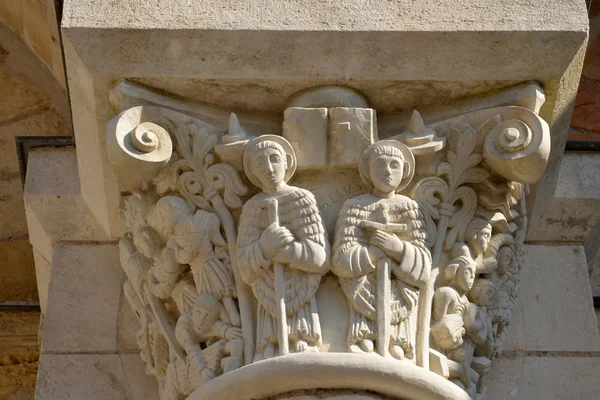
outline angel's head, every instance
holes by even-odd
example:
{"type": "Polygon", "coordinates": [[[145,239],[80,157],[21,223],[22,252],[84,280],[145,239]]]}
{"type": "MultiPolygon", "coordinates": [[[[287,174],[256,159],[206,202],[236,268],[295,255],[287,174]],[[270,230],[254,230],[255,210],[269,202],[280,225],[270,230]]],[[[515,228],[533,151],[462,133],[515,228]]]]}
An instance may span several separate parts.
{"type": "Polygon", "coordinates": [[[192,216],[192,211],[185,200],[183,198],[175,196],[166,196],[161,198],[151,210],[147,217],[148,224],[166,241],[173,233],[176,225],[183,220],[192,216]]]}
{"type": "Polygon", "coordinates": [[[476,257],[486,251],[490,241],[492,233],[492,228],[490,223],[485,219],[477,217],[471,220],[467,226],[465,236],[467,242],[474,256],[476,257]]]}
{"type": "Polygon", "coordinates": [[[192,318],[195,331],[199,334],[202,335],[208,334],[219,317],[220,305],[219,301],[214,295],[207,293],[199,296],[196,301],[194,306],[192,318]]]}
{"type": "Polygon", "coordinates": [[[495,285],[492,281],[485,279],[480,278],[476,279],[469,293],[469,299],[474,303],[481,307],[485,307],[489,305],[494,297],[496,289],[495,285]]]}
{"type": "Polygon", "coordinates": [[[359,163],[359,170],[361,177],[366,184],[373,187],[380,194],[387,194],[396,192],[407,186],[410,182],[414,173],[414,157],[408,148],[403,143],[393,140],[383,140],[375,143],[367,148],[364,152],[359,163]]]}

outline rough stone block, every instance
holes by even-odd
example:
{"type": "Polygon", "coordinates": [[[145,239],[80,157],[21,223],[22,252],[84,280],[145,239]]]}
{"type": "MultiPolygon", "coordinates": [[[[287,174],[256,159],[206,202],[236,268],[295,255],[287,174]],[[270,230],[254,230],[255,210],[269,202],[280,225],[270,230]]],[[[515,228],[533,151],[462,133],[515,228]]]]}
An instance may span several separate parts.
{"type": "Polygon", "coordinates": [[[48,6],[52,4],[42,0],[22,0],[22,12],[24,28],[24,34],[25,38],[40,58],[52,69],[52,51],[51,47],[52,41],[50,31],[48,24],[48,6]]]}
{"type": "Polygon", "coordinates": [[[35,270],[31,246],[26,238],[21,240],[0,241],[0,303],[12,301],[37,301],[38,295],[36,285],[35,270]]]}
{"type": "Polygon", "coordinates": [[[293,107],[285,110],[284,114],[283,135],[291,144],[297,156],[297,166],[298,170],[325,167],[327,163],[327,108],[305,108],[293,107]]]}
{"type": "Polygon", "coordinates": [[[80,245],[58,244],[55,250],[52,267],[42,344],[44,352],[117,352],[117,320],[121,290],[121,282],[122,278],[117,245],[80,245]]]}
{"type": "Polygon", "coordinates": [[[1,20],[14,29],[20,34],[23,35],[23,27],[21,11],[21,0],[3,0],[0,4],[0,20],[1,20]]]}
{"type": "Polygon", "coordinates": [[[600,209],[597,204],[600,199],[600,175],[596,174],[600,166],[600,153],[566,152],[558,176],[558,182],[552,199],[542,215],[541,220],[534,227],[527,240],[583,242],[594,228],[600,223],[600,209]]]}
{"type": "Polygon", "coordinates": [[[145,375],[143,371],[143,364],[138,355],[98,354],[83,355],[67,354],[43,354],[41,358],[36,389],[36,400],[70,399],[103,400],[109,399],[146,400],[158,400],[158,389],[156,381],[152,378],[145,375]]]}
{"type": "Polygon", "coordinates": [[[17,74],[5,63],[0,63],[0,79],[3,83],[3,97],[4,101],[0,101],[0,119],[3,121],[11,121],[26,113],[30,113],[34,110],[40,110],[46,107],[50,104],[50,96],[38,87],[33,84],[28,78],[21,74],[17,74]]]}
{"type": "Polygon", "coordinates": [[[582,400],[595,399],[600,391],[600,380],[598,380],[598,372],[600,368],[600,358],[592,357],[526,356],[519,354],[511,357],[498,359],[488,379],[489,384],[487,392],[489,400],[528,399],[561,400],[565,399],[582,400]]]}
{"type": "Polygon", "coordinates": [[[30,151],[27,176],[24,193],[26,214],[28,223],[30,242],[47,260],[51,260],[53,246],[58,241],[79,241],[83,240],[106,241],[108,238],[87,207],[81,196],[75,150],[71,148],[41,148],[30,151]]]}
{"type": "Polygon", "coordinates": [[[582,246],[566,246],[528,245],[521,276],[520,287],[513,318],[510,325],[505,350],[550,351],[600,351],[600,339],[596,325],[585,256],[582,246]]]}
{"type": "Polygon", "coordinates": [[[330,128],[328,142],[328,160],[330,165],[340,167],[355,167],[364,151],[371,144],[378,139],[376,121],[376,113],[374,109],[366,108],[344,108],[340,107],[330,109],[330,115],[329,122],[330,128]]]}
{"type": "Polygon", "coordinates": [[[45,315],[47,307],[48,292],[50,280],[51,272],[51,262],[45,259],[43,255],[37,251],[38,250],[33,249],[33,256],[35,264],[35,273],[37,285],[38,295],[40,306],[41,312],[45,315]]]}

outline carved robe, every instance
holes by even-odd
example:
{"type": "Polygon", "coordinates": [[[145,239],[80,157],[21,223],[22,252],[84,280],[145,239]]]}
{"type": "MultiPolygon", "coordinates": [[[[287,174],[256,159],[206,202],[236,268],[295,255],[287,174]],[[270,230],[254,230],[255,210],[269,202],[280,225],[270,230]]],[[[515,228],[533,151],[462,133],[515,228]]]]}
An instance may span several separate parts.
{"type": "Polygon", "coordinates": [[[336,227],[336,236],[333,250],[332,271],[339,277],[340,284],[350,304],[351,313],[348,346],[358,343],[362,339],[376,340],[377,319],[377,289],[376,266],[369,256],[368,248],[369,231],[360,226],[361,221],[369,221],[407,225],[407,232],[396,234],[404,243],[403,255],[398,259],[390,259],[391,281],[391,345],[401,345],[407,353],[412,351],[409,318],[417,301],[418,295],[417,287],[425,283],[428,278],[431,267],[431,255],[425,244],[426,233],[423,229],[424,224],[422,215],[416,202],[404,196],[397,195],[390,199],[381,199],[369,193],[346,201],[340,212],[336,227]],[[387,221],[381,221],[380,211],[383,205],[389,214],[387,221]]]}
{"type": "MultiPolygon", "coordinates": [[[[294,252],[292,263],[284,264],[286,313],[289,339],[293,343],[303,339],[310,346],[318,346],[321,342],[321,330],[317,310],[315,295],[323,275],[327,272],[329,265],[329,245],[314,196],[308,191],[292,187],[290,192],[277,196],[279,223],[287,228],[295,237],[295,243],[299,243],[294,252]]],[[[272,196],[262,193],[255,196],[244,205],[238,230],[238,249],[239,267],[243,280],[250,286],[258,303],[257,318],[257,353],[262,354],[268,343],[277,345],[276,304],[273,263],[262,255],[259,243],[261,234],[270,223],[268,218],[267,201],[272,196]]]]}

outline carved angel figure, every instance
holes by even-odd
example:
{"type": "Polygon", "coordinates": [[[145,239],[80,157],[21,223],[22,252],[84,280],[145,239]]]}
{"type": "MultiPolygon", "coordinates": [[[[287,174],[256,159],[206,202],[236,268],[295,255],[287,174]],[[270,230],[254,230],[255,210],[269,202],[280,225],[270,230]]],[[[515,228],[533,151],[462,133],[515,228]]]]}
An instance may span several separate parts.
{"type": "Polygon", "coordinates": [[[348,347],[351,352],[373,352],[376,343],[379,354],[384,356],[388,354],[398,359],[413,358],[414,351],[411,338],[409,318],[417,302],[419,288],[427,281],[431,268],[431,255],[425,243],[426,236],[422,214],[416,202],[407,197],[396,193],[408,185],[414,173],[414,157],[406,145],[394,140],[378,141],[366,149],[359,163],[359,171],[364,183],[373,188],[373,192],[347,200],[340,211],[336,227],[331,269],[338,277],[350,305],[350,328],[348,336],[348,347]]]}
{"type": "Polygon", "coordinates": [[[314,196],[308,191],[286,184],[295,171],[296,159],[291,145],[281,136],[265,135],[254,139],[248,143],[243,156],[244,169],[251,182],[263,190],[244,204],[239,226],[237,239],[239,266],[243,279],[251,288],[258,303],[255,360],[273,357],[276,353],[285,354],[289,343],[294,346],[293,351],[300,352],[317,349],[322,340],[315,295],[322,277],[329,269],[329,245],[314,196]]]}

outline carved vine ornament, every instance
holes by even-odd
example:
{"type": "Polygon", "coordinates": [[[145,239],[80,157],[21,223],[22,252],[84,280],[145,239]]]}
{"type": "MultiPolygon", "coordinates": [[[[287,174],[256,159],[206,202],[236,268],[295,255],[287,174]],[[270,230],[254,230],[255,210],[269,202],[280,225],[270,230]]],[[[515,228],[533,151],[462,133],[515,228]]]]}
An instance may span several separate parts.
{"type": "MultiPolygon", "coordinates": [[[[549,129],[533,106],[492,104],[453,115],[434,114],[427,126],[417,111],[406,121],[382,118],[380,124],[362,96],[344,88],[319,88],[297,96],[285,111],[283,123],[246,118],[247,124],[232,113],[224,125],[224,115],[180,106],[151,99],[136,106],[129,92],[129,107],[108,123],[108,154],[122,186],[124,234],[120,242],[121,264],[128,277],[123,290],[140,323],[137,339],[147,372],[158,379],[161,400],[184,399],[204,384],[249,364],[294,353],[315,352],[348,352],[395,359],[399,370],[412,363],[454,382],[474,399],[485,399],[486,380],[495,356],[503,349],[518,290],[527,224],[525,201],[529,184],[536,183],[545,167],[550,149],[549,129]],[[342,308],[331,311],[325,291],[337,291],[346,298],[342,308]],[[335,98],[322,107],[318,100],[333,93],[335,98]],[[386,131],[385,140],[380,140],[377,127],[386,131]]],[[[136,88],[125,83],[121,90],[136,88]]]]}

